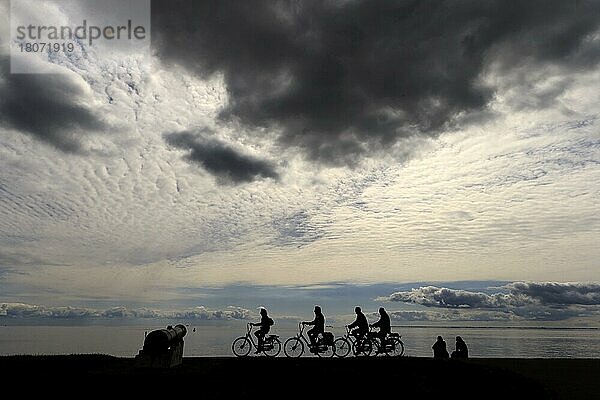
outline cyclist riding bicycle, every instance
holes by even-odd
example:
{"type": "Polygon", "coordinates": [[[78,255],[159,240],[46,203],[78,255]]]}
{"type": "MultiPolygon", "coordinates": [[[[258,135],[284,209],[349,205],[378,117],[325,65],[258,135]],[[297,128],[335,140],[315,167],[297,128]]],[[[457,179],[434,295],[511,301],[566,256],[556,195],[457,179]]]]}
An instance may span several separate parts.
{"type": "Polygon", "coordinates": [[[355,307],[356,318],[354,322],[348,326],[352,335],[355,336],[358,341],[362,340],[369,331],[369,325],[366,317],[359,306],[355,307]]]}
{"type": "Polygon", "coordinates": [[[383,307],[379,308],[380,319],[376,323],[369,325],[375,328],[379,328],[377,335],[379,338],[382,345],[386,344],[385,343],[386,336],[391,333],[391,327],[390,318],[386,311],[383,307]]]}
{"type": "Polygon", "coordinates": [[[260,326],[260,329],[253,334],[258,338],[258,343],[257,350],[254,352],[258,354],[263,350],[263,344],[265,336],[269,332],[270,328],[274,323],[273,319],[270,318],[267,314],[267,310],[263,307],[260,308],[261,321],[258,323],[251,323],[252,326],[260,326]]]}
{"type": "MultiPolygon", "coordinates": [[[[325,323],[325,319],[320,306],[316,305],[314,308],[315,317],[313,321],[305,321],[301,323],[304,325],[309,325],[314,326],[307,333],[311,342],[311,347],[315,346],[317,342],[318,335],[324,333],[325,323]]],[[[311,348],[311,352],[315,352],[312,350],[311,348]]]]}

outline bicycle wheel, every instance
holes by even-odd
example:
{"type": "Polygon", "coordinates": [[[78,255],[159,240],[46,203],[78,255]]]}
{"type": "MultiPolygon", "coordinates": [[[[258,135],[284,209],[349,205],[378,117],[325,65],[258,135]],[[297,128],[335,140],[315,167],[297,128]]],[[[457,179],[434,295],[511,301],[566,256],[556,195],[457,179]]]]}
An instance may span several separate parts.
{"type": "Polygon", "coordinates": [[[232,345],[232,350],[235,355],[239,357],[244,357],[248,355],[252,347],[251,341],[246,337],[240,337],[236,339],[235,339],[232,345]]]}
{"type": "Polygon", "coordinates": [[[299,357],[303,354],[304,350],[304,345],[300,339],[296,337],[292,338],[288,338],[284,344],[284,354],[288,357],[299,357]]]}
{"type": "Polygon", "coordinates": [[[275,357],[280,353],[282,345],[281,344],[280,340],[276,338],[272,339],[272,348],[267,349],[263,350],[263,352],[266,356],[271,357],[275,357]]]}
{"type": "Polygon", "coordinates": [[[317,352],[318,357],[325,358],[330,358],[334,356],[335,354],[335,341],[334,344],[326,346],[326,350],[317,352]]]}
{"type": "Polygon", "coordinates": [[[390,339],[393,341],[393,345],[391,349],[390,347],[386,353],[386,355],[399,357],[403,355],[404,351],[404,346],[403,342],[399,339],[398,338],[397,338],[390,339]]]}
{"type": "Polygon", "coordinates": [[[351,345],[349,341],[347,339],[343,338],[339,338],[334,341],[335,350],[335,355],[341,358],[347,357],[351,350],[351,345]]]}
{"type": "Polygon", "coordinates": [[[354,342],[352,346],[352,348],[354,355],[358,357],[362,356],[367,357],[371,355],[373,348],[373,346],[370,340],[365,339],[361,342],[360,346],[356,344],[359,342],[354,342]]]}

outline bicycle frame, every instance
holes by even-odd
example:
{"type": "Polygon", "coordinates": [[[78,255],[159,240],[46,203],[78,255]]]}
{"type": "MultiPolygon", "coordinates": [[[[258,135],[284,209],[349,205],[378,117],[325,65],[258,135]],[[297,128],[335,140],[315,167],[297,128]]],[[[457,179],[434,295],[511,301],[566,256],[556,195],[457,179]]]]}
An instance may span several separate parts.
{"type": "MultiPolygon", "coordinates": [[[[386,343],[383,343],[380,336],[374,331],[371,326],[369,332],[367,336],[371,341],[374,345],[376,349],[376,354],[382,354],[387,353],[386,346],[393,346],[391,350],[395,348],[396,344],[393,338],[396,337],[398,342],[402,345],[401,335],[392,333],[392,332],[388,333],[385,338],[386,343]]],[[[404,351],[402,347],[402,352],[404,351]]]]}
{"type": "MultiPolygon", "coordinates": [[[[358,340],[358,337],[350,333],[352,332],[350,330],[347,325],[346,328],[346,335],[342,336],[343,338],[347,339],[350,343],[352,345],[356,345],[358,340]]],[[[368,339],[368,334],[364,336],[363,336],[362,340],[363,342],[368,339]]]]}
{"type": "Polygon", "coordinates": [[[335,354],[339,357],[344,358],[352,352],[354,356],[370,356],[372,349],[372,344],[367,335],[360,337],[351,333],[351,331],[348,325],[346,325],[346,334],[334,340],[334,348],[335,354]],[[338,354],[338,348],[340,351],[338,354]]]}
{"type": "Polygon", "coordinates": [[[254,326],[250,323],[247,323],[247,331],[245,337],[249,339],[251,343],[254,348],[257,348],[257,344],[254,341],[251,334],[252,331],[254,326]]]}
{"type": "MultiPolygon", "coordinates": [[[[304,332],[306,325],[301,322],[299,322],[299,330],[296,336],[293,336],[298,339],[302,339],[305,344],[310,348],[308,349],[312,348],[312,344],[310,340],[306,338],[306,335],[304,335],[304,332]]],[[[318,337],[317,340],[318,342],[318,337]]]]}
{"type": "Polygon", "coordinates": [[[305,329],[306,323],[300,322],[299,321],[297,334],[287,339],[284,344],[284,352],[287,357],[300,357],[304,352],[304,348],[308,347],[309,351],[320,357],[333,357],[335,354],[335,341],[329,342],[328,338],[323,331],[323,335],[317,335],[314,345],[310,336],[305,335],[305,329]]]}
{"type": "MultiPolygon", "coordinates": [[[[257,348],[258,347],[257,343],[254,342],[253,337],[255,335],[251,335],[251,333],[254,327],[251,323],[247,323],[247,331],[245,337],[247,337],[250,341],[252,343],[253,347],[257,348]]],[[[263,345],[268,343],[270,339],[269,338],[270,335],[265,335],[263,341],[263,345]]]]}
{"type": "Polygon", "coordinates": [[[258,345],[252,337],[257,335],[251,335],[252,329],[256,324],[247,323],[247,327],[246,334],[235,339],[232,344],[232,350],[235,355],[239,357],[246,357],[254,347],[258,350],[254,354],[262,352],[269,357],[276,357],[281,350],[281,343],[277,335],[265,335],[262,341],[262,346],[260,346],[261,342],[259,339],[258,345]]]}

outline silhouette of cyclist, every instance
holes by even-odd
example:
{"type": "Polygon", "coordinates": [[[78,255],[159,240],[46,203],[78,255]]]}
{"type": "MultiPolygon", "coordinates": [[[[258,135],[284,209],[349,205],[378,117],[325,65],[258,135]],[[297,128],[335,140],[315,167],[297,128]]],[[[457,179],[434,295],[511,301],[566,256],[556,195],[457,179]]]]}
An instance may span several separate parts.
{"type": "Polygon", "coordinates": [[[352,335],[355,336],[358,341],[362,340],[368,332],[369,328],[369,325],[366,317],[359,306],[355,307],[356,318],[354,322],[348,326],[352,335]]]}
{"type": "Polygon", "coordinates": [[[305,321],[301,323],[304,325],[310,325],[314,327],[307,332],[307,334],[311,342],[311,347],[315,346],[317,341],[318,335],[324,333],[325,321],[324,315],[322,313],[320,306],[316,305],[314,308],[315,317],[313,321],[305,321]]]}
{"type": "Polygon", "coordinates": [[[267,310],[263,307],[260,308],[261,321],[258,323],[251,323],[252,326],[260,326],[260,329],[253,333],[258,338],[258,344],[257,349],[254,353],[260,353],[263,349],[264,338],[269,331],[274,322],[267,314],[267,310]]]}
{"type": "Polygon", "coordinates": [[[375,328],[379,328],[377,335],[379,338],[382,345],[386,344],[385,343],[386,336],[391,333],[391,327],[390,318],[386,311],[383,307],[379,308],[380,319],[376,323],[369,325],[375,328]]]}

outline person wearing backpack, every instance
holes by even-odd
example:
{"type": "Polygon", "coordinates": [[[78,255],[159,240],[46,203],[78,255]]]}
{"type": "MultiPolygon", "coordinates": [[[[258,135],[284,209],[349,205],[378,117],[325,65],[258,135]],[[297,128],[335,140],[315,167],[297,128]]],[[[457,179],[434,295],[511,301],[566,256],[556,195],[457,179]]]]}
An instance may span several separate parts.
{"type": "Polygon", "coordinates": [[[266,308],[262,307],[260,309],[261,321],[257,323],[251,323],[252,326],[260,326],[260,329],[254,333],[258,340],[258,344],[257,349],[254,353],[260,353],[263,349],[263,345],[265,336],[269,332],[270,328],[274,323],[273,319],[268,316],[266,308]]]}

